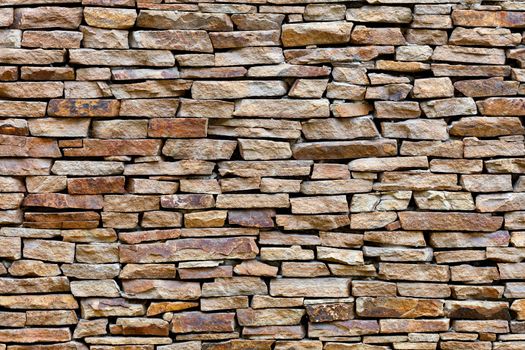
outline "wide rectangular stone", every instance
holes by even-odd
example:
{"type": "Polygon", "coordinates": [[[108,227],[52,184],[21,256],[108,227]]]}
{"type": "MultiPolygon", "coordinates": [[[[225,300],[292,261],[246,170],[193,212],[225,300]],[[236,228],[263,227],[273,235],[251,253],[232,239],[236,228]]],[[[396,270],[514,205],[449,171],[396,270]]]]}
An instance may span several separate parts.
{"type": "Polygon", "coordinates": [[[468,27],[497,27],[520,28],[525,28],[525,14],[518,11],[493,11],[471,10],[461,10],[459,9],[452,12],[452,18],[454,25],[468,27]]]}
{"type": "Polygon", "coordinates": [[[343,140],[361,138],[374,138],[379,135],[378,131],[371,117],[360,117],[358,118],[340,118],[318,119],[313,119],[302,123],[302,131],[304,134],[306,139],[313,140],[327,139],[336,140],[343,140]]]}
{"type": "Polygon", "coordinates": [[[331,278],[312,278],[308,279],[292,278],[286,278],[272,279],[270,282],[270,295],[274,296],[297,297],[350,297],[350,279],[346,278],[331,278]]]}
{"type": "Polygon", "coordinates": [[[175,139],[168,139],[162,149],[162,154],[178,159],[190,159],[205,160],[230,159],[237,146],[237,141],[231,140],[203,139],[193,139],[189,140],[175,139]]]}
{"type": "Polygon", "coordinates": [[[379,172],[415,168],[428,168],[429,164],[426,156],[419,156],[417,157],[395,157],[373,158],[363,158],[350,161],[348,165],[350,171],[367,172],[379,172]]]}
{"type": "Polygon", "coordinates": [[[15,16],[14,27],[21,29],[27,29],[36,28],[40,29],[51,28],[76,29],[80,25],[82,18],[82,9],[79,7],[74,7],[42,6],[43,7],[23,8],[15,8],[15,16]]]}
{"type": "Polygon", "coordinates": [[[90,120],[86,118],[76,118],[72,119],[68,118],[55,118],[48,117],[48,118],[28,119],[28,125],[30,133],[35,136],[56,137],[87,137],[90,123],[90,120]]]}
{"type": "Polygon", "coordinates": [[[193,99],[236,99],[250,97],[277,97],[285,95],[287,92],[287,85],[285,82],[276,80],[244,80],[242,81],[197,81],[193,83],[191,91],[193,99]]]}
{"type": "Polygon", "coordinates": [[[313,229],[322,230],[330,230],[350,225],[350,219],[348,215],[317,215],[313,216],[309,215],[276,215],[276,224],[283,227],[284,230],[309,230],[313,229]]]}
{"type": "Polygon", "coordinates": [[[462,248],[485,247],[498,247],[496,246],[504,247],[508,246],[510,236],[508,231],[495,231],[497,232],[483,233],[473,233],[451,232],[433,232],[430,237],[429,244],[430,246],[438,248],[462,248]]]}
{"type": "Polygon", "coordinates": [[[46,113],[47,102],[20,101],[0,100],[0,117],[7,117],[44,117],[46,113]]]}
{"type": "Polygon", "coordinates": [[[137,18],[137,26],[142,28],[165,29],[192,30],[221,31],[228,31],[233,30],[233,23],[228,14],[224,13],[187,12],[179,11],[165,11],[142,9],[137,18]]]}
{"type": "Polygon", "coordinates": [[[196,311],[192,312],[188,312],[176,313],[172,319],[171,323],[173,332],[178,333],[203,332],[233,332],[235,327],[235,313],[204,313],[196,311]]]}
{"type": "Polygon", "coordinates": [[[24,241],[23,254],[24,258],[55,262],[71,263],[74,261],[75,253],[75,244],[67,242],[46,240],[34,239],[26,239],[24,241]]]}
{"type": "Polygon", "coordinates": [[[208,120],[203,118],[154,118],[149,120],[148,131],[148,137],[160,137],[183,138],[199,138],[206,137],[207,135],[208,120]]]}
{"type": "Polygon", "coordinates": [[[407,7],[389,6],[360,6],[362,7],[350,8],[346,11],[346,20],[356,22],[366,22],[389,23],[410,23],[412,19],[412,13],[411,9],[407,7]]]}
{"type": "Polygon", "coordinates": [[[23,205],[27,207],[42,207],[60,209],[102,209],[103,205],[102,197],[97,195],[74,195],[59,193],[37,193],[35,194],[28,194],[24,200],[23,205]]]}
{"type": "Polygon", "coordinates": [[[36,157],[57,158],[61,156],[60,150],[56,141],[51,139],[35,137],[28,137],[12,135],[0,135],[0,156],[15,157],[36,157]]]}
{"type": "Polygon", "coordinates": [[[390,263],[379,263],[379,275],[388,280],[399,280],[422,281],[437,282],[435,281],[445,282],[449,281],[450,277],[449,266],[414,264],[390,263]]]}
{"type": "Polygon", "coordinates": [[[152,139],[108,139],[104,140],[98,139],[83,139],[82,147],[63,148],[64,156],[71,157],[93,157],[116,156],[152,156],[160,154],[161,141],[152,139]]]}
{"type": "Polygon", "coordinates": [[[299,159],[311,159],[315,160],[334,159],[344,159],[370,157],[378,157],[393,156],[397,154],[397,144],[395,140],[387,139],[379,139],[381,140],[361,141],[349,141],[327,142],[311,142],[297,143],[293,145],[292,150],[294,158],[299,159]]]}
{"type": "Polygon", "coordinates": [[[146,308],[142,303],[130,302],[123,298],[87,298],[81,300],[81,312],[82,318],[87,319],[105,317],[129,317],[146,315],[146,308]]]}
{"type": "Polygon", "coordinates": [[[492,97],[487,99],[483,100],[477,102],[479,110],[483,115],[494,116],[525,116],[525,98],[517,97],[492,97]]]}
{"type": "Polygon", "coordinates": [[[24,328],[22,329],[4,329],[0,330],[0,341],[8,343],[35,343],[42,342],[46,343],[55,342],[67,341],[71,340],[71,334],[69,328],[24,328]]]}
{"type": "Polygon", "coordinates": [[[344,321],[338,321],[323,323],[314,323],[310,322],[308,325],[308,337],[352,337],[364,335],[377,334],[380,330],[379,325],[377,320],[348,320],[344,321]]]}
{"type": "Polygon", "coordinates": [[[201,294],[200,284],[197,282],[183,282],[171,280],[141,279],[123,280],[123,289],[126,296],[133,299],[166,299],[189,300],[194,300],[199,298],[201,294]]]}
{"type": "Polygon", "coordinates": [[[65,50],[55,50],[33,49],[5,48],[0,51],[0,63],[7,64],[16,64],[39,65],[46,65],[64,62],[65,50]]]}
{"type": "Polygon", "coordinates": [[[516,211],[525,209],[525,193],[499,193],[497,194],[481,194],[476,197],[476,209],[481,212],[495,212],[516,211]]]}
{"type": "Polygon", "coordinates": [[[445,332],[449,330],[450,319],[432,319],[412,320],[390,319],[383,319],[379,321],[382,334],[383,333],[411,333],[415,332],[420,333],[430,333],[445,332]]]}
{"type": "Polygon", "coordinates": [[[492,216],[488,214],[468,213],[451,212],[447,213],[415,212],[400,212],[399,217],[402,228],[406,230],[423,230],[448,231],[452,230],[465,231],[474,231],[493,232],[499,229],[502,225],[503,221],[503,217],[492,216]]]}
{"type": "Polygon", "coordinates": [[[285,47],[303,46],[325,44],[340,44],[350,42],[350,35],[353,24],[350,22],[309,22],[311,23],[284,24],[282,27],[282,34],[281,39],[285,47]]]}
{"type": "Polygon", "coordinates": [[[219,194],[217,198],[216,208],[220,208],[288,208],[290,204],[288,194],[219,194]]]}
{"type": "Polygon", "coordinates": [[[7,83],[0,83],[0,98],[27,98],[40,99],[61,97],[63,95],[64,87],[64,82],[9,82],[7,83]]]}
{"type": "Polygon", "coordinates": [[[279,325],[295,325],[300,324],[302,316],[306,313],[301,309],[281,309],[277,308],[269,309],[256,309],[244,308],[237,310],[237,317],[238,321],[241,326],[256,326],[279,325]]]}
{"type": "Polygon", "coordinates": [[[329,101],[325,99],[303,99],[299,100],[291,99],[242,99],[236,103],[233,116],[272,118],[318,118],[330,116],[329,101]]]}
{"type": "Polygon", "coordinates": [[[473,63],[488,64],[501,65],[505,64],[506,57],[503,49],[467,47],[445,45],[436,47],[432,56],[432,59],[436,61],[442,61],[466,63],[473,63]]]}
{"type": "MultiPolygon", "coordinates": [[[[173,54],[167,50],[98,50],[90,49],[69,49],[70,63],[82,65],[113,66],[143,66],[166,67],[174,67],[175,61],[173,54]]],[[[2,56],[0,53],[0,63],[2,60],[2,56]]]]}
{"type": "Polygon", "coordinates": [[[159,31],[150,30],[146,31],[135,31],[131,32],[130,41],[131,48],[148,49],[162,49],[195,52],[213,52],[213,47],[209,36],[207,32],[202,30],[165,30],[159,31]]]}
{"type": "Polygon", "coordinates": [[[318,197],[314,197],[292,198],[290,202],[292,209],[292,214],[316,214],[327,213],[348,212],[348,204],[345,196],[320,196],[318,197]]]}
{"type": "Polygon", "coordinates": [[[193,238],[174,240],[169,240],[163,243],[140,244],[134,245],[120,245],[120,258],[121,262],[136,263],[149,263],[179,261],[225,259],[254,259],[259,250],[253,238],[245,237],[232,237],[230,238],[193,238]]]}
{"type": "MultiPolygon", "coordinates": [[[[22,47],[53,49],[80,48],[83,35],[81,32],[65,30],[52,30],[48,31],[34,30],[26,30],[23,32],[22,43],[22,47]]],[[[72,76],[69,80],[74,80],[72,76]]]]}
{"type": "Polygon", "coordinates": [[[258,46],[278,46],[280,43],[280,31],[276,30],[257,30],[255,31],[241,31],[219,32],[213,32],[209,33],[214,49],[234,48],[238,48],[258,46]]]}
{"type": "Polygon", "coordinates": [[[394,318],[409,318],[432,317],[444,316],[443,304],[443,300],[411,298],[387,297],[360,297],[356,299],[356,312],[358,316],[363,317],[394,318]]]}
{"type": "Polygon", "coordinates": [[[118,116],[118,113],[120,105],[120,101],[116,100],[102,99],[53,99],[49,101],[47,112],[49,116],[58,117],[111,117],[118,116]]]}
{"type": "Polygon", "coordinates": [[[247,47],[245,48],[235,49],[224,52],[219,52],[215,53],[215,66],[230,66],[249,65],[272,64],[284,63],[283,49],[278,47],[247,47]]]}
{"type": "Polygon", "coordinates": [[[29,310],[38,309],[42,310],[57,309],[77,309],[78,305],[77,301],[72,294],[50,294],[40,295],[36,294],[34,295],[29,294],[25,295],[12,295],[0,296],[0,306],[9,309],[16,309],[29,310]]]}
{"type": "Polygon", "coordinates": [[[449,137],[447,130],[447,123],[442,120],[414,119],[398,122],[381,122],[382,133],[385,137],[405,139],[426,140],[447,140],[449,137]]]}
{"type": "MultiPolygon", "coordinates": [[[[51,169],[52,173],[58,175],[88,176],[118,175],[124,171],[124,167],[123,163],[114,161],[66,161],[56,160],[51,169]]],[[[49,174],[49,171],[44,174],[27,174],[30,175],[45,175],[49,174]]]]}
{"type": "Polygon", "coordinates": [[[353,46],[337,48],[322,48],[300,49],[291,49],[285,51],[285,56],[287,63],[300,65],[305,64],[334,63],[343,63],[357,61],[370,61],[382,54],[390,54],[394,53],[394,46],[379,46],[370,45],[366,46],[353,46]]]}

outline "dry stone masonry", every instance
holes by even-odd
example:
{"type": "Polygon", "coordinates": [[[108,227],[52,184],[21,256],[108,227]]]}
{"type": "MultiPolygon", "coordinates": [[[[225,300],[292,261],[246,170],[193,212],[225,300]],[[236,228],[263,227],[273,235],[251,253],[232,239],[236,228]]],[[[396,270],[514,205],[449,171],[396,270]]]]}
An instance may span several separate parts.
{"type": "Polygon", "coordinates": [[[0,0],[0,350],[525,350],[525,2],[518,0],[145,0],[0,0]]]}

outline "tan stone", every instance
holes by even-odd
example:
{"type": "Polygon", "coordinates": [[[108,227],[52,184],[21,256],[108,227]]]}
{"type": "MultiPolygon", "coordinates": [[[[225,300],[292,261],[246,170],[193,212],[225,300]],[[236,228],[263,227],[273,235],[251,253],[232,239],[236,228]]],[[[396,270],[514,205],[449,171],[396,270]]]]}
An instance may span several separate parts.
{"type": "Polygon", "coordinates": [[[356,299],[356,312],[358,316],[367,317],[377,317],[384,318],[388,317],[395,318],[408,318],[431,317],[444,316],[443,305],[443,300],[406,298],[386,297],[378,297],[374,298],[370,297],[361,297],[356,299]]]}
{"type": "Polygon", "coordinates": [[[83,65],[90,65],[111,66],[115,65],[120,66],[147,66],[170,67],[174,65],[175,61],[171,52],[166,50],[105,50],[83,49],[72,49],[69,51],[70,55],[70,63],[73,63],[83,65]]]}
{"type": "Polygon", "coordinates": [[[517,28],[522,27],[523,18],[523,14],[519,12],[505,11],[489,11],[461,10],[459,9],[452,12],[452,18],[455,25],[471,27],[504,27],[517,28]]]}
{"type": "Polygon", "coordinates": [[[305,311],[301,309],[252,309],[246,308],[246,309],[237,309],[237,320],[241,326],[255,326],[278,325],[296,325],[300,323],[302,317],[305,313],[305,311]]]}
{"type": "Polygon", "coordinates": [[[270,280],[270,295],[275,296],[298,297],[346,297],[350,296],[350,279],[340,278],[318,278],[306,279],[284,278],[270,280]],[[322,290],[319,286],[323,286],[322,290]]]}
{"type": "Polygon", "coordinates": [[[382,319],[379,322],[382,333],[396,333],[427,332],[431,333],[440,332],[445,332],[449,330],[449,319],[437,319],[415,320],[382,319]]]}
{"type": "Polygon", "coordinates": [[[41,28],[55,28],[74,29],[78,28],[82,19],[82,9],[78,7],[76,8],[72,7],[42,6],[44,7],[24,8],[17,8],[15,11],[15,17],[14,26],[20,29],[41,28]]]}
{"type": "Polygon", "coordinates": [[[305,46],[313,44],[336,44],[349,42],[350,38],[350,34],[353,24],[346,22],[313,22],[315,23],[293,24],[286,24],[282,26],[282,42],[285,47],[298,46],[305,46]]]}
{"type": "Polygon", "coordinates": [[[166,30],[158,31],[150,30],[148,31],[135,31],[131,32],[130,41],[130,46],[133,48],[146,49],[164,49],[197,52],[213,52],[213,48],[212,43],[208,34],[206,31],[198,30],[166,30]]]}
{"type": "Polygon", "coordinates": [[[471,231],[482,231],[493,232],[500,228],[502,224],[502,217],[494,217],[486,214],[468,213],[433,213],[401,212],[399,216],[403,229],[408,230],[429,230],[446,231],[450,230],[471,231]]]}
{"type": "Polygon", "coordinates": [[[71,334],[69,328],[25,328],[23,329],[4,329],[0,330],[0,341],[9,343],[13,342],[22,343],[51,342],[67,341],[71,340],[71,334]]]}
{"type": "Polygon", "coordinates": [[[126,296],[135,299],[168,299],[191,300],[198,299],[201,294],[200,285],[195,282],[186,282],[163,280],[145,279],[123,280],[123,289],[126,296]]]}
{"type": "Polygon", "coordinates": [[[400,28],[375,28],[359,25],[354,28],[351,35],[351,39],[352,43],[358,44],[377,45],[404,45],[406,42],[400,28]]]}
{"type": "Polygon", "coordinates": [[[378,136],[378,132],[371,118],[369,117],[361,117],[357,118],[341,118],[319,119],[313,119],[302,123],[302,130],[306,138],[316,140],[322,139],[345,140],[359,138],[372,138],[378,136]]]}
{"type": "Polygon", "coordinates": [[[127,29],[133,26],[137,17],[136,11],[132,9],[105,8],[95,7],[85,7],[83,10],[84,19],[88,25],[95,27],[113,29],[127,29]]]}
{"type": "Polygon", "coordinates": [[[143,304],[134,302],[129,302],[122,298],[89,298],[81,300],[81,305],[82,317],[86,319],[101,317],[108,317],[117,316],[121,317],[126,316],[141,316],[145,314],[146,310],[143,304]]]}
{"type": "Polygon", "coordinates": [[[478,107],[480,111],[483,115],[496,116],[520,116],[525,115],[524,109],[525,103],[525,98],[516,98],[496,97],[492,97],[478,102],[478,107]]]}
{"type": "Polygon", "coordinates": [[[287,142],[280,142],[264,140],[239,139],[239,148],[242,158],[248,160],[259,160],[280,159],[284,159],[291,158],[292,154],[289,143],[287,142]]]}
{"type": "Polygon", "coordinates": [[[379,323],[375,320],[348,320],[346,321],[337,321],[325,323],[309,323],[308,330],[308,337],[347,337],[379,333],[379,323]]]}

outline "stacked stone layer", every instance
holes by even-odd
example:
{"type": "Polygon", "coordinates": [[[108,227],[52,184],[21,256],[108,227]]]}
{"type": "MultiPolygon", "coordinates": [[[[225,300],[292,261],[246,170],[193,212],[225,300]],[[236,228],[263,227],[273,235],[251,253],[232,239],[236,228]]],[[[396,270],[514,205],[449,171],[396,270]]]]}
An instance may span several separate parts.
{"type": "Polygon", "coordinates": [[[525,349],[525,18],[525,2],[462,0],[221,0],[206,2],[175,0],[0,0],[0,350],[506,350],[525,349]]]}

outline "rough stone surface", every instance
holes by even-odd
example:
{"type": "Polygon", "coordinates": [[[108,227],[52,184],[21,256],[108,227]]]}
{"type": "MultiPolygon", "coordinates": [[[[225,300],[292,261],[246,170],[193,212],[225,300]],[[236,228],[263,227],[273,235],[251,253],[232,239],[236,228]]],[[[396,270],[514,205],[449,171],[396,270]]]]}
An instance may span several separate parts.
{"type": "Polygon", "coordinates": [[[525,4],[519,0],[245,0],[225,1],[155,0],[0,0],[0,350],[508,350],[525,349],[525,4]]]}

